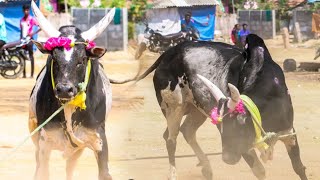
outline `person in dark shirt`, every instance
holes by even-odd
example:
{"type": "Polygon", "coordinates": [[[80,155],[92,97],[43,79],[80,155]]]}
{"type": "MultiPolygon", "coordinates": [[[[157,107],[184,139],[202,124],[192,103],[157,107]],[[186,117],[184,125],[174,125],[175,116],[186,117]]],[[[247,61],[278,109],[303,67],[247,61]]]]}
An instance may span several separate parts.
{"type": "Polygon", "coordinates": [[[251,34],[249,33],[251,32],[247,29],[248,25],[246,24],[241,25],[244,27],[242,28],[244,29],[240,30],[239,34],[242,45],[243,46],[245,46],[245,43],[247,35],[251,34]]]}

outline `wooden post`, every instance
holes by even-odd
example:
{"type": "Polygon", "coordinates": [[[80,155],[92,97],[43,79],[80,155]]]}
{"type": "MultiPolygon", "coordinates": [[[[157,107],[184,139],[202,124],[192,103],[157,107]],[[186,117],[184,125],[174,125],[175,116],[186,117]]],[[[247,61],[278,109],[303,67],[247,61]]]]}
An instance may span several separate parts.
{"type": "Polygon", "coordinates": [[[301,43],[302,41],[301,33],[300,28],[300,26],[298,22],[295,22],[295,37],[298,43],[301,43]]]}
{"type": "Polygon", "coordinates": [[[289,48],[290,47],[289,36],[288,28],[284,27],[282,30],[282,34],[283,32],[282,37],[283,35],[284,48],[289,48]]]}
{"type": "Polygon", "coordinates": [[[65,13],[69,13],[68,12],[67,0],[64,0],[65,12],[65,13]]]}

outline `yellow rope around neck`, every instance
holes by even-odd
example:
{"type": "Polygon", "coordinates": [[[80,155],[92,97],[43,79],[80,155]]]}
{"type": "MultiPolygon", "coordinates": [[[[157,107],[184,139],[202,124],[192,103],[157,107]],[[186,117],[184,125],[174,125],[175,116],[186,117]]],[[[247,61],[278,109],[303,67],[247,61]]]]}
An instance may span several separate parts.
{"type": "Polygon", "coordinates": [[[263,130],[262,125],[261,116],[259,110],[255,104],[249,97],[245,95],[241,95],[240,97],[246,107],[250,113],[252,118],[256,136],[255,139],[255,144],[254,144],[256,148],[261,149],[261,148],[266,150],[269,146],[264,141],[263,135],[264,137],[266,134],[267,133],[263,130]]]}
{"type": "MultiPolygon", "coordinates": [[[[87,63],[85,78],[84,82],[78,84],[79,90],[78,94],[71,100],[67,103],[70,105],[73,105],[80,108],[80,109],[85,110],[86,108],[86,103],[85,105],[86,97],[86,92],[85,92],[87,87],[91,71],[91,60],[89,59],[87,63]]],[[[51,62],[51,75],[52,87],[55,88],[55,84],[53,76],[53,59],[51,62]]]]}

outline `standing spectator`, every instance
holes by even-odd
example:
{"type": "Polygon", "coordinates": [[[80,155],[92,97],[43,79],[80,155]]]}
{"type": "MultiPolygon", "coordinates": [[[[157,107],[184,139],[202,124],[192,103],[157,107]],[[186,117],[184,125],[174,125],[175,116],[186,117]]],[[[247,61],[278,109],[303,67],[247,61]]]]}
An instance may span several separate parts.
{"type": "Polygon", "coordinates": [[[6,36],[7,36],[6,32],[5,21],[3,16],[0,12],[0,48],[5,44],[6,44],[7,39],[6,36]]]}
{"type": "Polygon", "coordinates": [[[192,31],[194,28],[194,22],[191,18],[191,12],[187,12],[185,15],[185,17],[182,21],[181,19],[181,30],[184,32],[192,31]]]}
{"type": "MultiPolygon", "coordinates": [[[[21,31],[20,37],[21,39],[26,38],[33,38],[33,28],[35,25],[38,26],[38,22],[30,15],[30,5],[26,4],[22,7],[24,15],[20,21],[20,25],[21,31]]],[[[28,51],[30,60],[31,62],[31,76],[29,77],[33,78],[34,72],[34,63],[33,48],[33,44],[31,40],[30,43],[27,45],[26,50],[28,51]]],[[[23,78],[26,78],[26,65],[23,72],[23,78]]]]}
{"type": "Polygon", "coordinates": [[[240,38],[239,34],[240,28],[240,24],[235,24],[234,28],[232,30],[231,35],[231,39],[234,44],[234,45],[239,46],[240,42],[240,38]]]}
{"type": "Polygon", "coordinates": [[[200,37],[199,32],[195,27],[194,22],[193,18],[192,20],[191,17],[191,12],[187,12],[185,15],[185,17],[182,21],[181,19],[181,30],[182,32],[191,33],[194,37],[194,39],[198,39],[200,37]]]}
{"type": "Polygon", "coordinates": [[[246,24],[241,25],[243,26],[243,27],[242,31],[241,29],[239,33],[241,42],[243,47],[244,45],[245,47],[245,43],[247,35],[251,34],[249,33],[251,32],[247,29],[248,25],[246,24]]]}

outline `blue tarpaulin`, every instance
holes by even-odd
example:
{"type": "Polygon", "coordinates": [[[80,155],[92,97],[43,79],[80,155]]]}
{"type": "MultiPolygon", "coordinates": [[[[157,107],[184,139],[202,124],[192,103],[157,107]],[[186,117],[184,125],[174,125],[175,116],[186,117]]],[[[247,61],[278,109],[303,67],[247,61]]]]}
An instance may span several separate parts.
{"type": "Polygon", "coordinates": [[[215,17],[215,6],[211,6],[207,7],[201,7],[183,8],[179,8],[179,12],[181,19],[185,19],[184,18],[186,12],[191,12],[192,14],[191,18],[194,20],[194,24],[200,34],[200,40],[207,40],[205,41],[213,40],[214,38],[215,17]]]}
{"type": "MultiPolygon", "coordinates": [[[[4,16],[6,25],[7,37],[7,41],[9,42],[16,41],[20,39],[20,20],[23,16],[23,12],[22,7],[24,4],[30,4],[31,6],[31,1],[26,1],[21,0],[23,1],[16,1],[10,2],[12,1],[6,2],[8,3],[2,2],[0,4],[0,13],[4,16]]],[[[34,35],[33,38],[36,39],[37,39],[37,35],[34,35]]],[[[36,2],[39,8],[39,1],[36,2]]],[[[33,15],[32,12],[31,8],[30,11],[31,15],[33,15]]],[[[35,28],[34,31],[39,27],[33,27],[35,28]]]]}

